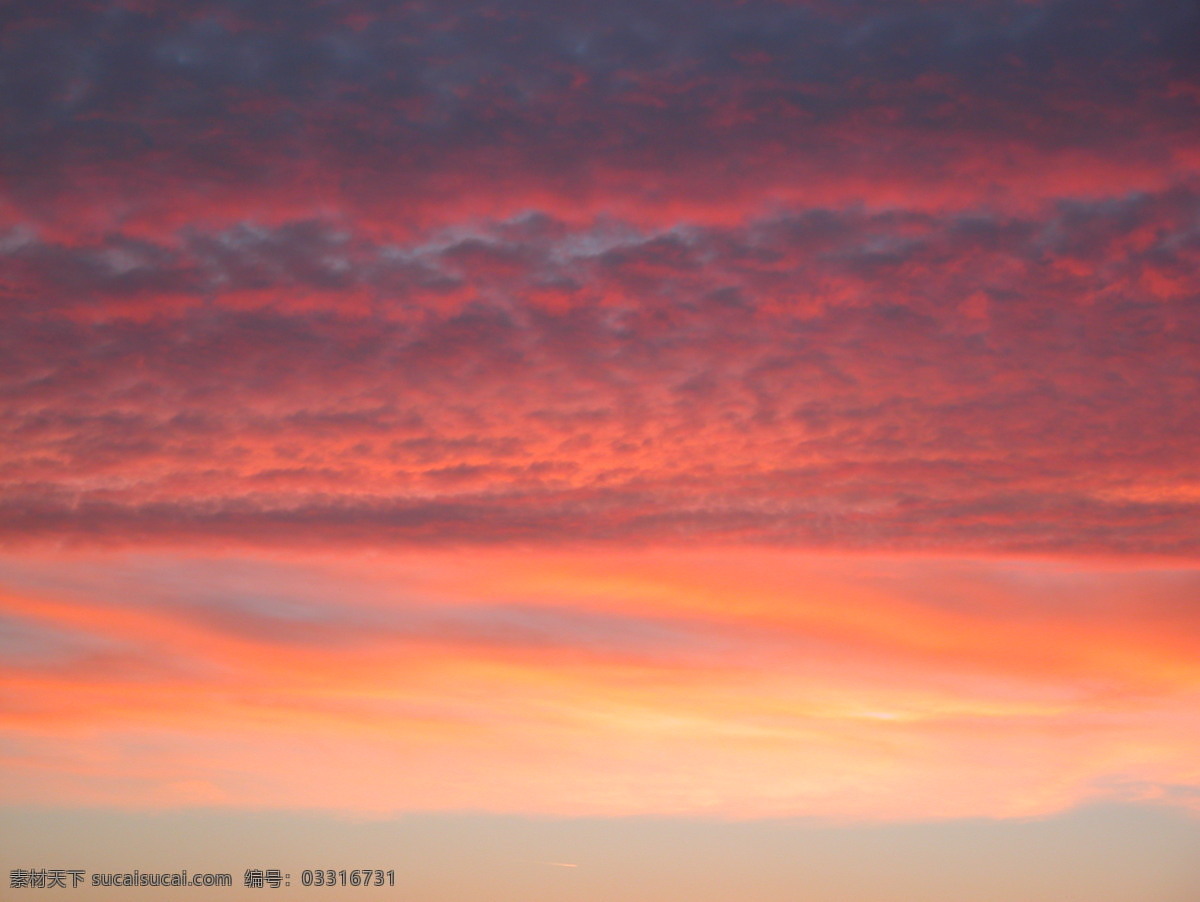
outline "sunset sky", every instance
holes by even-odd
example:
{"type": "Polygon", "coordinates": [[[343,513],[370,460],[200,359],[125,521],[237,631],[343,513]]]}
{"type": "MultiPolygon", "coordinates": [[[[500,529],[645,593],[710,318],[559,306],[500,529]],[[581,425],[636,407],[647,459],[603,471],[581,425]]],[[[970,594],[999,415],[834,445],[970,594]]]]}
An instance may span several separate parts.
{"type": "MultiPolygon", "coordinates": [[[[333,892],[423,902],[1061,902],[1194,902],[1200,891],[1200,397],[1200,6],[1184,0],[197,0],[6,0],[0,25],[0,867],[234,871],[233,890],[180,889],[171,899],[318,898],[316,889],[243,890],[246,867],[394,867],[398,889],[333,892]]],[[[80,899],[151,898],[87,887],[80,899]]]]}

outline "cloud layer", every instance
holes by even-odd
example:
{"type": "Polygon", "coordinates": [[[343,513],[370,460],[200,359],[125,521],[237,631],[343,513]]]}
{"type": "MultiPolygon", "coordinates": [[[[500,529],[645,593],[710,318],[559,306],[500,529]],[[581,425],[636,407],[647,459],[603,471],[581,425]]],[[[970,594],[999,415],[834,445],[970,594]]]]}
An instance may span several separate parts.
{"type": "Polygon", "coordinates": [[[244,0],[9,0],[0,11],[0,662],[6,684],[0,736],[5,802],[335,808],[380,812],[471,807],[570,814],[693,813],[889,818],[1035,815],[1096,798],[1196,804],[1200,486],[1200,10],[1173,0],[726,0],[445,2],[244,0]]]}
{"type": "Polygon", "coordinates": [[[314,219],[272,227],[242,224],[150,241],[116,233],[77,245],[9,232],[3,404],[11,438],[4,456],[4,540],[57,537],[137,542],[151,537],[409,542],[707,538],[782,541],[820,547],[937,547],[1058,552],[1194,554],[1200,483],[1196,468],[1200,211],[1194,191],[1177,189],[1115,200],[1058,202],[1035,215],[852,209],[791,211],[731,226],[683,226],[651,231],[611,219],[581,227],[540,214],[440,231],[420,243],[392,244],[314,219]]]}
{"type": "Polygon", "coordinates": [[[5,13],[0,219],[3,456],[2,541],[239,542],[767,541],[807,546],[1187,555],[1196,553],[1199,204],[1198,69],[1185,37],[1197,28],[1195,7],[1175,3],[986,3],[390,4],[157,3],[9,4],[5,13]]]}
{"type": "Polygon", "coordinates": [[[3,564],[4,681],[10,695],[2,720],[6,803],[136,807],[314,808],[373,813],[457,809],[570,815],[701,814],[730,817],[803,816],[858,820],[1033,816],[1100,799],[1196,807],[1200,654],[1195,569],[1155,571],[873,558],[799,558],[793,552],[706,551],[514,556],[510,551],[290,559],[147,557],[44,558],[3,564]]]}

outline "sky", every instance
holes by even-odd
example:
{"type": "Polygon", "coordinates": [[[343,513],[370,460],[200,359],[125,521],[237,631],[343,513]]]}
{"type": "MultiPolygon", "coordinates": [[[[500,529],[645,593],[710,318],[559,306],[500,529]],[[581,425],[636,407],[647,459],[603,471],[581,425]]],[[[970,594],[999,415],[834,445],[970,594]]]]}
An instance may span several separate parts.
{"type": "Polygon", "coordinates": [[[1200,671],[1200,7],[1181,0],[729,0],[430,2],[391,0],[8,0],[0,15],[0,867],[236,871],[235,888],[179,890],[179,898],[316,898],[314,888],[243,889],[246,867],[382,867],[413,900],[773,900],[1190,902],[1200,887],[1200,671]]]}

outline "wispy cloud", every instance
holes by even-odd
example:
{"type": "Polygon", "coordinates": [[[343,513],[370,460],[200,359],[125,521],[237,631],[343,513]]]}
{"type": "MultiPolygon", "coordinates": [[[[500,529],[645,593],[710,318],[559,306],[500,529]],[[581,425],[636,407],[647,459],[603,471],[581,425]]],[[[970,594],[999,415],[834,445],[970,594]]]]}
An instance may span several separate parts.
{"type": "Polygon", "coordinates": [[[9,786],[6,801],[155,807],[195,803],[196,786],[209,786],[204,804],[307,807],[374,812],[458,808],[573,814],[691,813],[879,818],[1030,815],[1094,799],[1129,799],[1191,804],[1199,681],[1194,571],[1096,570],[1044,565],[853,558],[799,559],[785,552],[524,555],[476,551],[362,559],[356,563],[203,559],[61,560],[5,565],[4,621],[21,646],[3,668],[11,699],[3,718],[6,770],[32,778],[9,786]]]}

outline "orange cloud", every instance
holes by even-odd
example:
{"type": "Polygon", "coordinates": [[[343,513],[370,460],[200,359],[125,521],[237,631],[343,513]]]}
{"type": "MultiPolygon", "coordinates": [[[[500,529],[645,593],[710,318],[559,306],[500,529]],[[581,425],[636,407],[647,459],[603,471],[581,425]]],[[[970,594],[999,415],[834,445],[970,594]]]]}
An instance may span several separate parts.
{"type": "Polygon", "coordinates": [[[5,666],[7,769],[23,776],[8,789],[7,802],[67,803],[79,791],[89,803],[149,807],[193,803],[201,783],[211,804],[256,807],[312,807],[377,813],[419,809],[478,809],[569,814],[711,813],[731,816],[804,815],[859,819],[1030,815],[1097,799],[1196,785],[1200,673],[1195,616],[1187,604],[1199,577],[1190,569],[1164,571],[930,559],[797,557],[783,552],[531,552],[521,557],[485,552],[308,560],[227,558],[76,559],[68,579],[54,560],[6,566],[3,618],[29,638],[5,666]]]}

